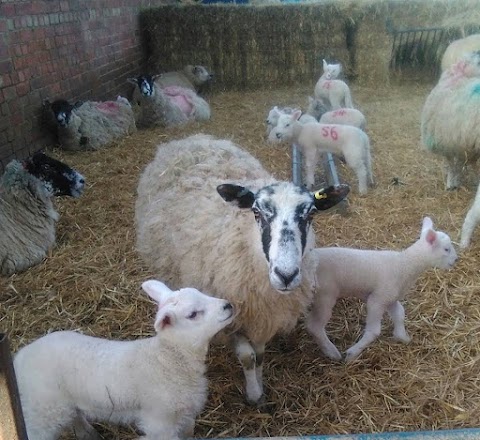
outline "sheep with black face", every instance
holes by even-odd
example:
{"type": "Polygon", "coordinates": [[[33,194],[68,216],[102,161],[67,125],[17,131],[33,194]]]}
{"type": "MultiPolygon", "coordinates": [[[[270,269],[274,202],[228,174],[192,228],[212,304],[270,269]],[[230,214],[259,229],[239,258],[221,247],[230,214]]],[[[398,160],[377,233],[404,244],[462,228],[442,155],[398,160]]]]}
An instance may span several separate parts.
{"type": "Polygon", "coordinates": [[[47,251],[55,244],[55,227],[60,215],[55,210],[52,200],[54,196],[65,196],[78,197],[83,193],[85,178],[75,170],[63,163],[39,152],[22,162],[13,159],[7,166],[5,172],[0,179],[0,275],[8,275],[23,271],[41,262],[46,257],[47,251]]]}
{"type": "Polygon", "coordinates": [[[148,265],[163,279],[174,286],[189,285],[218,297],[226,299],[235,306],[238,313],[231,329],[236,352],[245,373],[247,401],[257,403],[263,395],[262,370],[265,346],[277,333],[291,331],[312,300],[312,290],[309,278],[309,252],[315,245],[315,237],[311,225],[315,213],[335,205],[348,194],[348,186],[331,187],[321,192],[311,192],[290,182],[278,181],[265,170],[257,159],[228,140],[218,139],[201,134],[186,138],[159,145],[155,158],[147,167],[140,178],[136,208],[137,248],[148,265]]]}

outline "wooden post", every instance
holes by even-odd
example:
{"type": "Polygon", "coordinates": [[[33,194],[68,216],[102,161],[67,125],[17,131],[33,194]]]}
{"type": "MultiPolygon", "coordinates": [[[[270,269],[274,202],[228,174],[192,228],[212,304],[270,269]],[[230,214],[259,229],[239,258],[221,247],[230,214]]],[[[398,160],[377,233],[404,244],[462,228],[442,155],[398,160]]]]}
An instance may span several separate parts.
{"type": "Polygon", "coordinates": [[[0,439],[7,440],[28,440],[21,407],[19,394],[13,366],[12,358],[10,352],[8,338],[6,334],[0,333],[0,439]]]}

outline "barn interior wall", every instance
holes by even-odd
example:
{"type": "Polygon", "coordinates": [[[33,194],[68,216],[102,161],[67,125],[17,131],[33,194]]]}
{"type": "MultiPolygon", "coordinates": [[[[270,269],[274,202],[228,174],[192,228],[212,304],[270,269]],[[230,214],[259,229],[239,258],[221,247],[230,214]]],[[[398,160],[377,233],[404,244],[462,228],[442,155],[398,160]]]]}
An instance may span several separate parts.
{"type": "Polygon", "coordinates": [[[42,126],[42,101],[47,98],[51,100],[62,98],[72,101],[82,99],[108,99],[129,91],[125,78],[139,71],[143,64],[144,56],[138,30],[138,15],[141,8],[163,4],[169,0],[38,0],[34,1],[12,0],[0,0],[0,172],[12,158],[24,158],[33,152],[54,142],[49,132],[42,126]]]}

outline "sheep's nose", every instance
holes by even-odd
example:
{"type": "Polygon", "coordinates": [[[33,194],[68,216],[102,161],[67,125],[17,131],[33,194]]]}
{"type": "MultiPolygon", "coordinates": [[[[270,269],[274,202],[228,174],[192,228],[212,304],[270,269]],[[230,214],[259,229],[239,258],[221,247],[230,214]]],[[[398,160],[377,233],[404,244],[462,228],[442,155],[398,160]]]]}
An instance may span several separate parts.
{"type": "Polygon", "coordinates": [[[279,139],[281,139],[281,133],[276,133],[276,137],[279,139]]]}
{"type": "Polygon", "coordinates": [[[80,178],[79,181],[80,184],[83,185],[85,184],[85,179],[84,178],[80,178]]]}
{"type": "Polygon", "coordinates": [[[230,303],[228,303],[224,305],[223,309],[226,310],[232,310],[233,308],[232,304],[230,303]]]}
{"type": "Polygon", "coordinates": [[[297,268],[291,273],[284,273],[279,270],[278,267],[275,267],[274,271],[280,279],[284,282],[286,288],[290,285],[290,284],[299,273],[299,269],[297,268]]]}

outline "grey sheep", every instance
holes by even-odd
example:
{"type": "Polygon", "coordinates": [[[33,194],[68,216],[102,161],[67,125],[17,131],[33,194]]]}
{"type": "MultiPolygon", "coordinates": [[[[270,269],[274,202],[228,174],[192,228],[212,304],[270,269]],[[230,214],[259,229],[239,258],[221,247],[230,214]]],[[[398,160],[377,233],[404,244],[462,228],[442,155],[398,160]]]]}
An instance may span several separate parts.
{"type": "Polygon", "coordinates": [[[198,65],[187,65],[181,70],[162,73],[161,77],[158,78],[157,83],[162,88],[170,86],[179,86],[193,90],[200,93],[204,90],[205,86],[213,80],[213,75],[204,66],[198,65]]]}
{"type": "Polygon", "coordinates": [[[65,100],[57,100],[51,103],[47,100],[45,104],[53,113],[57,126],[58,141],[61,148],[71,151],[90,150],[98,150],[127,135],[136,132],[135,116],[132,107],[126,98],[119,96],[116,101],[95,102],[95,101],[78,102],[72,105],[65,100]]]}
{"type": "Polygon", "coordinates": [[[39,263],[46,257],[47,251],[55,244],[55,226],[59,216],[53,205],[52,197],[65,195],[79,198],[84,188],[84,179],[82,175],[65,164],[41,153],[37,153],[23,162],[13,160],[7,166],[5,172],[0,180],[0,274],[8,276],[14,273],[23,271],[30,267],[39,263]]]}

